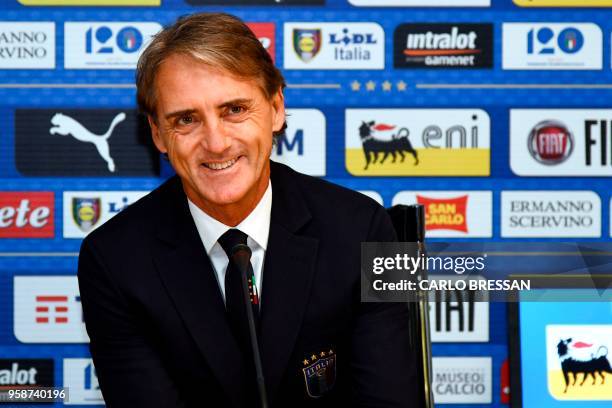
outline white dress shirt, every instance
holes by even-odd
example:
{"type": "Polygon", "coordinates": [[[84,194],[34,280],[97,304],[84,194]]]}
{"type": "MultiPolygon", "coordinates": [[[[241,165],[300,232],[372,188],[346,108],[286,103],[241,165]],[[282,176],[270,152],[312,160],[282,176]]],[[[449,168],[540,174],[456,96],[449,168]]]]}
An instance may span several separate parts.
{"type": "MultiPolygon", "coordinates": [[[[272,201],[272,188],[270,180],[263,196],[253,211],[239,224],[234,228],[238,229],[248,235],[247,244],[252,251],[251,262],[255,278],[257,291],[261,303],[261,287],[264,259],[267,246],[270,226],[272,201]]],[[[188,199],[189,210],[193,218],[206,252],[211,261],[223,299],[225,300],[225,275],[229,260],[224,250],[218,242],[219,238],[232,227],[226,225],[208,215],[188,199]]]]}

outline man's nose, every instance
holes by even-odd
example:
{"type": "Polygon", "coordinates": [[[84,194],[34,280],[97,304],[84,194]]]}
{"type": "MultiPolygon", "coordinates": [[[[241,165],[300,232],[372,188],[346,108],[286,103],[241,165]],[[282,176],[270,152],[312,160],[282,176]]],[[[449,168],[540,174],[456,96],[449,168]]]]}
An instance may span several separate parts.
{"type": "Polygon", "coordinates": [[[217,120],[213,120],[211,121],[207,121],[201,136],[201,143],[205,150],[214,154],[221,154],[227,150],[231,145],[231,139],[226,132],[221,121],[217,120]]]}

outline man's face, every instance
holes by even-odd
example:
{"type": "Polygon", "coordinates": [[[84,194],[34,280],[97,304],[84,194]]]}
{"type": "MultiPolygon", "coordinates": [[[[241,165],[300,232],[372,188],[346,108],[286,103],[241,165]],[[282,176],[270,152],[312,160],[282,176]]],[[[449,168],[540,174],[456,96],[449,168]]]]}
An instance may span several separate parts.
{"type": "Polygon", "coordinates": [[[284,101],[280,90],[271,100],[267,99],[255,82],[237,78],[228,72],[212,68],[186,56],[172,55],[160,65],[155,83],[157,102],[156,110],[157,120],[149,119],[155,144],[161,152],[167,152],[171,163],[181,180],[187,196],[197,205],[212,216],[228,208],[252,210],[267,188],[269,177],[269,158],[272,147],[273,131],[280,130],[285,120],[284,101]]]}

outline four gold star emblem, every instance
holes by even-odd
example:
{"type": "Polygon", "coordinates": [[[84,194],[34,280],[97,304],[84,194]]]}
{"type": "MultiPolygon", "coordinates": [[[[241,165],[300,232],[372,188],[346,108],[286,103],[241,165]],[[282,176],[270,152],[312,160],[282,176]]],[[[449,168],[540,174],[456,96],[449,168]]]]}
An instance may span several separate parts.
{"type": "MultiPolygon", "coordinates": [[[[368,92],[372,92],[376,90],[377,84],[374,80],[370,80],[362,84],[362,83],[354,79],[350,84],[351,91],[358,92],[362,90],[362,85],[365,85],[365,90],[368,92]]],[[[393,82],[386,80],[380,84],[383,92],[390,92],[393,90],[394,86],[393,82]]],[[[408,88],[408,84],[405,81],[401,80],[394,84],[398,92],[404,92],[408,88]]]]}

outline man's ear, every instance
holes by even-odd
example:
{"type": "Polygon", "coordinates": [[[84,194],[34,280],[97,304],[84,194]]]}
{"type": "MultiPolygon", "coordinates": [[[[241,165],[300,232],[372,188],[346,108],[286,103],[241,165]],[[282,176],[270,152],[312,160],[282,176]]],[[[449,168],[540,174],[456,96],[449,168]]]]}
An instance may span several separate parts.
{"type": "Polygon", "coordinates": [[[152,136],[153,141],[158,150],[162,153],[167,153],[167,149],[164,141],[160,133],[159,128],[155,120],[151,115],[147,115],[148,122],[150,126],[151,130],[152,136]]]}
{"type": "Polygon", "coordinates": [[[285,106],[284,101],[284,97],[282,89],[279,88],[278,92],[274,95],[272,99],[273,115],[273,125],[272,127],[274,132],[280,131],[282,127],[285,122],[286,118],[285,106]]]}

